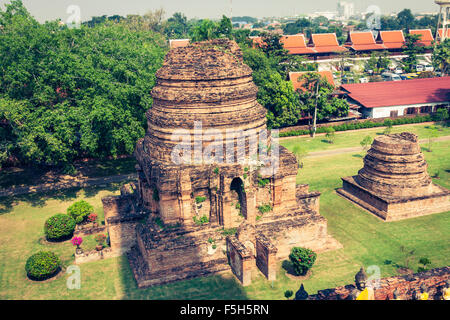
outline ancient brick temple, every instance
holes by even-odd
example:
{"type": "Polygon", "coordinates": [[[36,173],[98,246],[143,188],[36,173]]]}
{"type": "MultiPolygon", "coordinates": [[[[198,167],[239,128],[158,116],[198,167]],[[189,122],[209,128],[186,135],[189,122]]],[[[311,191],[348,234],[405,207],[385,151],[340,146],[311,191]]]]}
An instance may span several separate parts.
{"type": "Polygon", "coordinates": [[[167,54],[163,67],[156,73],[157,83],[152,92],[153,106],[147,112],[148,130],[144,138],[138,141],[135,153],[139,178],[136,192],[126,192],[118,197],[104,198],[105,217],[112,247],[118,250],[129,250],[129,261],[139,287],[161,284],[231,269],[244,285],[249,284],[256,267],[271,281],[275,278],[277,261],[287,257],[292,247],[301,246],[321,251],[338,247],[338,243],[327,234],[327,220],[319,214],[319,192],[310,192],[307,185],[296,185],[298,166],[297,158],[286,149],[277,145],[266,131],[266,111],[256,100],[257,89],[252,80],[252,71],[243,61],[241,51],[235,42],[227,40],[213,40],[173,49],[167,54]]]}
{"type": "Polygon", "coordinates": [[[385,220],[392,221],[450,210],[450,191],[440,186],[433,184],[431,179],[427,172],[427,165],[415,134],[404,132],[399,134],[384,135],[376,138],[364,159],[364,166],[356,176],[342,178],[343,182],[343,188],[338,190],[340,194],[385,220]]]}

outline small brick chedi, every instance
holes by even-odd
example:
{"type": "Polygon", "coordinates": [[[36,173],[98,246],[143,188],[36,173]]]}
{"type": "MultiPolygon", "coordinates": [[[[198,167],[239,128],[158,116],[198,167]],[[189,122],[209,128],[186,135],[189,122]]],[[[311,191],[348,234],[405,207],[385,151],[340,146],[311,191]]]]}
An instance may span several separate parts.
{"type": "Polygon", "coordinates": [[[427,172],[427,165],[415,134],[404,132],[399,134],[384,135],[376,138],[364,159],[364,167],[354,176],[342,178],[343,182],[343,188],[338,190],[339,193],[349,199],[383,219],[387,221],[397,220],[450,210],[450,191],[440,186],[433,184],[431,179],[427,172]]]}
{"type": "Polygon", "coordinates": [[[292,247],[301,246],[320,251],[336,248],[340,245],[327,234],[327,220],[319,214],[319,192],[308,192],[308,185],[295,185],[298,166],[297,158],[285,148],[278,146],[266,131],[266,111],[256,100],[257,89],[252,80],[252,70],[243,63],[242,54],[236,42],[221,39],[195,43],[186,47],[172,49],[167,55],[163,66],[156,74],[157,82],[152,92],[153,106],[147,112],[148,130],[144,138],[138,141],[135,152],[139,180],[135,188],[127,188],[120,196],[103,198],[106,221],[113,249],[127,251],[130,264],[139,287],[155,285],[200,276],[231,269],[244,286],[250,283],[252,272],[258,268],[270,281],[275,278],[277,261],[288,256],[292,247]]]}

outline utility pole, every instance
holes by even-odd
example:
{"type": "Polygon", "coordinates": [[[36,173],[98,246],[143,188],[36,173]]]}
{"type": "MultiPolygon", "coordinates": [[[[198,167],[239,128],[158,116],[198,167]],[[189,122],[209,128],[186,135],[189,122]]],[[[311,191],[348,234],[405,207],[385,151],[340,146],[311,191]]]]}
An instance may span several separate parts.
{"type": "Polygon", "coordinates": [[[316,85],[315,102],[314,116],[313,123],[313,133],[312,137],[314,138],[316,133],[317,111],[318,99],[318,95],[320,80],[320,76],[319,76],[316,81],[317,82],[316,85]]]}

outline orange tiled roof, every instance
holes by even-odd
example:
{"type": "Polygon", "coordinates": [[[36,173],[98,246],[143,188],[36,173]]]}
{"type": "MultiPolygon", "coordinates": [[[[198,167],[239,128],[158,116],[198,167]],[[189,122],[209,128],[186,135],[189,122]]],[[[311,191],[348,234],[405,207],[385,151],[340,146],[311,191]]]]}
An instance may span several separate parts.
{"type": "Polygon", "coordinates": [[[370,32],[352,32],[349,34],[349,38],[344,46],[349,47],[357,51],[378,50],[382,50],[387,48],[385,46],[376,43],[372,33],[370,32]]]}
{"type": "Polygon", "coordinates": [[[335,52],[346,51],[347,49],[339,45],[336,35],[337,34],[331,33],[325,33],[323,34],[312,34],[310,42],[315,50],[320,53],[331,52],[335,52]]]}
{"type": "Polygon", "coordinates": [[[388,49],[397,49],[402,48],[405,42],[405,37],[404,39],[403,31],[399,30],[395,30],[397,31],[380,31],[380,37],[382,41],[382,44],[388,49]]]}
{"type": "Polygon", "coordinates": [[[434,38],[432,34],[431,29],[419,29],[417,30],[410,30],[409,32],[410,34],[421,35],[421,39],[417,42],[419,45],[426,46],[430,46],[431,44],[434,40],[434,38]]]}
{"type": "MultiPolygon", "coordinates": [[[[295,90],[300,90],[305,91],[306,89],[302,86],[304,83],[300,77],[309,72],[290,72],[289,74],[289,78],[295,90]]],[[[321,76],[326,78],[329,83],[334,87],[335,87],[335,82],[334,84],[333,76],[331,71],[321,71],[319,72],[318,72],[321,76]]]]}
{"type": "MultiPolygon", "coordinates": [[[[311,54],[316,52],[312,48],[308,48],[306,44],[305,39],[303,34],[299,34],[295,35],[288,35],[280,37],[280,42],[283,43],[284,48],[291,54],[311,54]]],[[[252,39],[254,47],[259,46],[263,43],[262,37],[258,37],[249,37],[252,39]]]]}
{"type": "Polygon", "coordinates": [[[180,47],[184,47],[189,45],[190,41],[189,39],[172,39],[174,40],[169,40],[169,43],[170,49],[180,47]]]}
{"type": "Polygon", "coordinates": [[[291,54],[306,54],[315,53],[315,50],[306,46],[305,38],[303,34],[298,34],[296,35],[287,35],[282,37],[281,40],[285,49],[291,54]]]}

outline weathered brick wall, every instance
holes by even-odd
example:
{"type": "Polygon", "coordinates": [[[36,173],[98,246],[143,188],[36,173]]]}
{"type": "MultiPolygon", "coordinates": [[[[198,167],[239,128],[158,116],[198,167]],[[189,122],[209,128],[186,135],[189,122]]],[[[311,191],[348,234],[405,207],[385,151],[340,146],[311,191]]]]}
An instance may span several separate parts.
{"type": "MultiPolygon", "coordinates": [[[[412,300],[415,292],[419,292],[421,284],[425,284],[428,289],[429,300],[439,299],[441,290],[447,280],[450,276],[450,267],[446,267],[433,269],[426,272],[418,273],[412,275],[391,277],[380,279],[379,288],[374,290],[374,296],[376,300],[389,300],[393,299],[393,292],[397,289],[400,299],[405,300],[412,300]]],[[[356,287],[353,285],[347,285],[331,289],[321,290],[315,295],[311,295],[308,299],[315,300],[344,300],[348,299],[351,293],[356,287]]]]}
{"type": "Polygon", "coordinates": [[[269,281],[276,280],[277,261],[276,257],[277,249],[264,235],[260,234],[256,238],[256,264],[259,269],[266,277],[269,281]]]}

